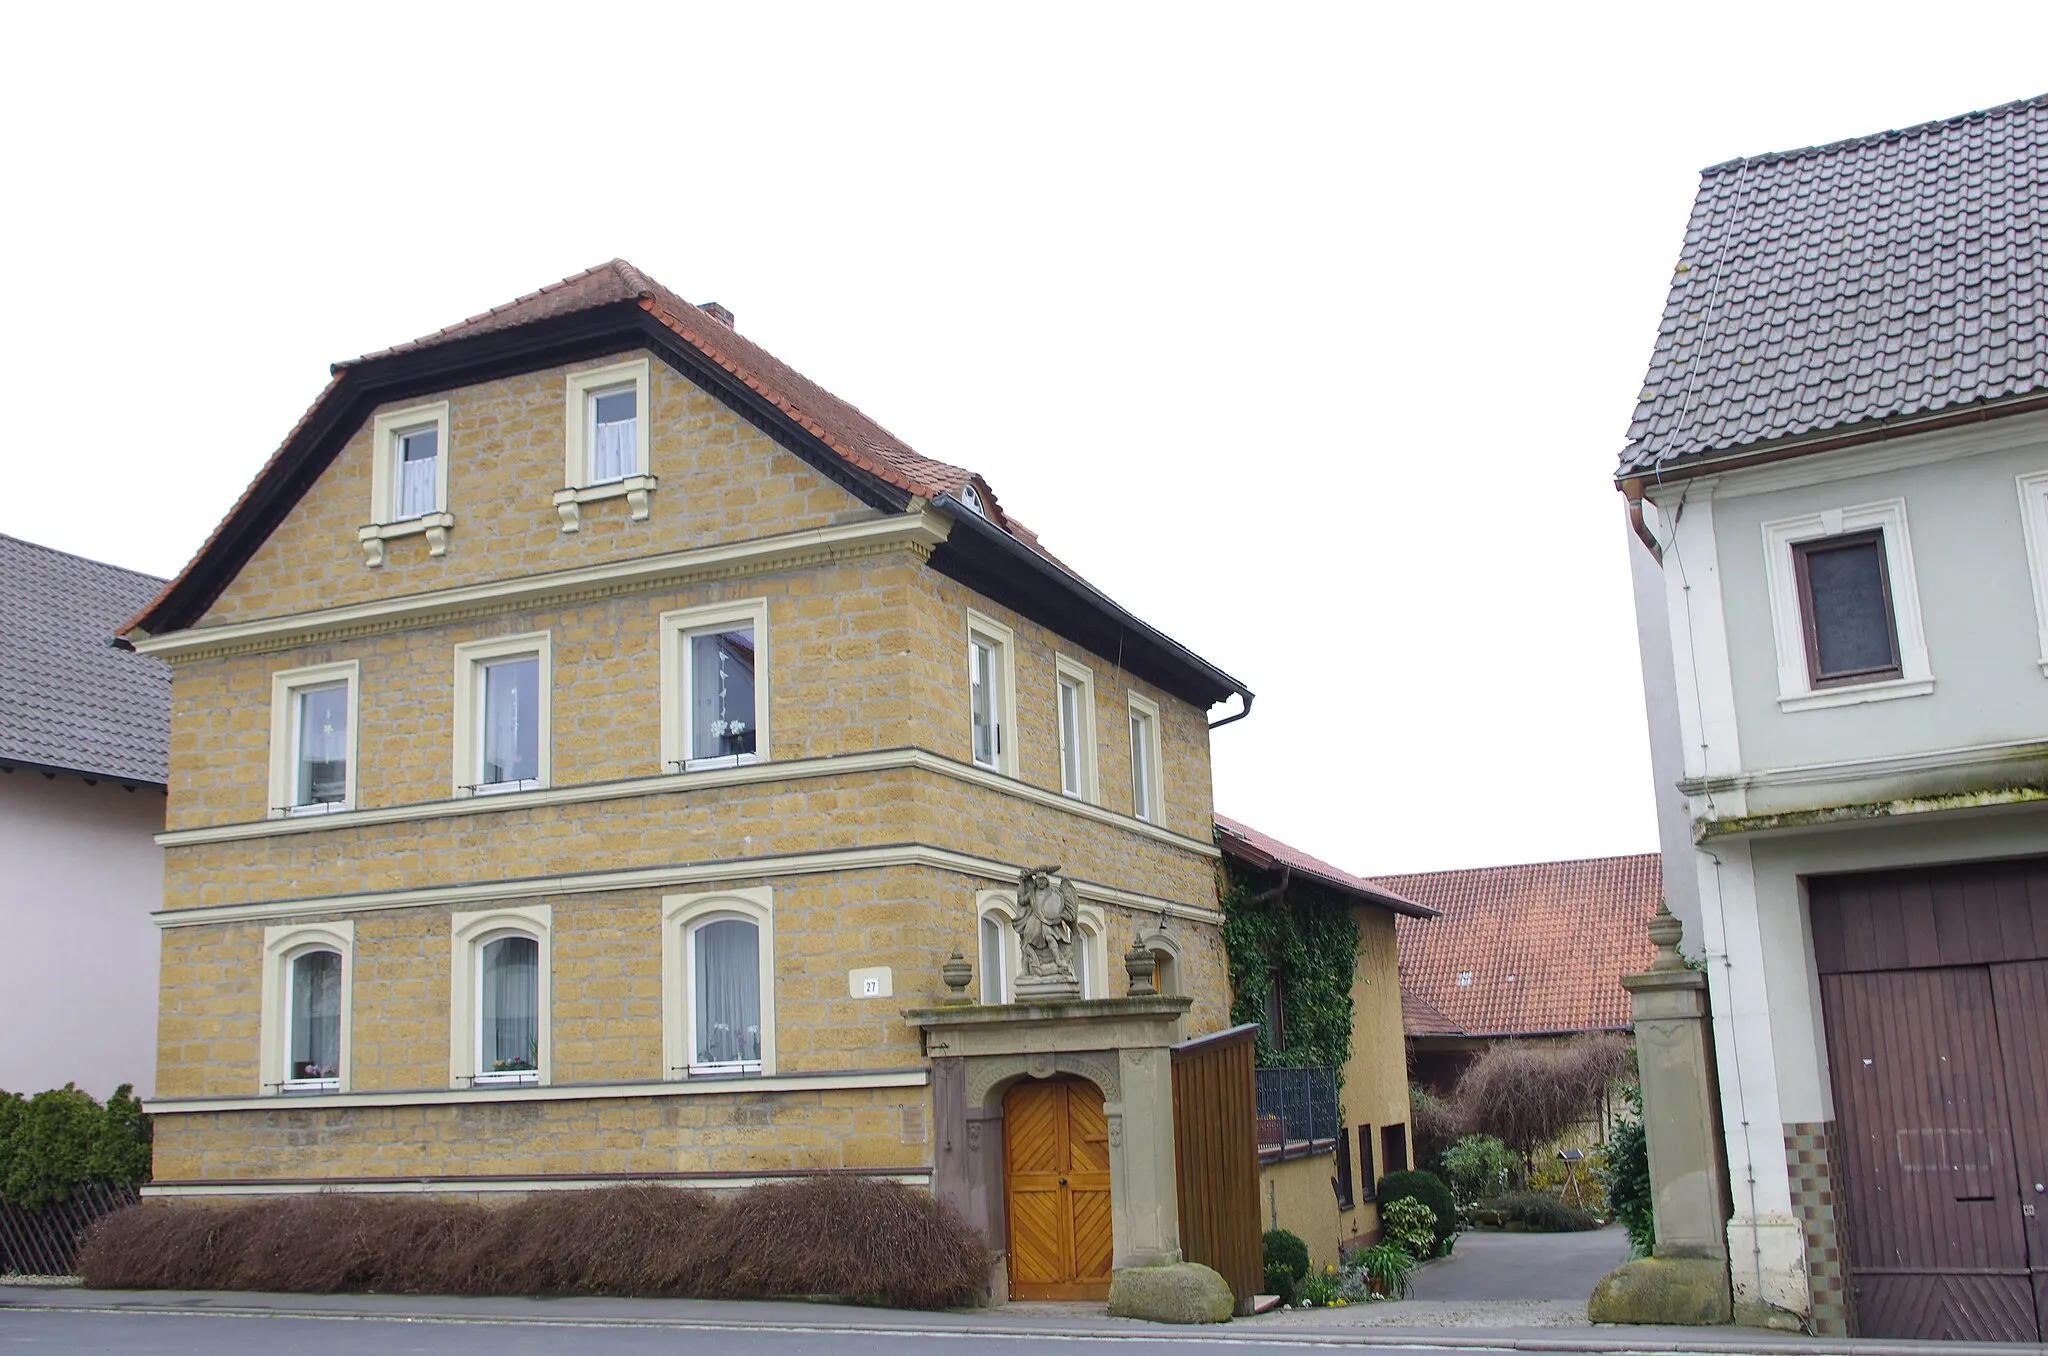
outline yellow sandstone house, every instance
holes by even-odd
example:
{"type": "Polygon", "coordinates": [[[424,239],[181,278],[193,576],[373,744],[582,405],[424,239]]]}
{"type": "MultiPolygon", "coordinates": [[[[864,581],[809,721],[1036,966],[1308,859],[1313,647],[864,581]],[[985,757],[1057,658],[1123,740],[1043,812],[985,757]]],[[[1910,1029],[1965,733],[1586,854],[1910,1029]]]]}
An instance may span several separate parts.
{"type": "Polygon", "coordinates": [[[616,260],[423,339],[345,363],[198,554],[126,632],[174,670],[153,1195],[240,1195],[320,1189],[500,1193],[645,1179],[717,1187],[812,1173],[861,1173],[930,1186],[991,1233],[1014,1294],[1101,1294],[1113,1267],[1178,1258],[1168,1045],[1227,1025],[1228,991],[1214,879],[1208,711],[1251,702],[1243,685],[1121,609],[1043,550],[977,475],[925,457],[738,334],[723,307],[693,305],[616,260]],[[1158,996],[1131,997],[1126,955],[1156,959],[1158,996]]]}

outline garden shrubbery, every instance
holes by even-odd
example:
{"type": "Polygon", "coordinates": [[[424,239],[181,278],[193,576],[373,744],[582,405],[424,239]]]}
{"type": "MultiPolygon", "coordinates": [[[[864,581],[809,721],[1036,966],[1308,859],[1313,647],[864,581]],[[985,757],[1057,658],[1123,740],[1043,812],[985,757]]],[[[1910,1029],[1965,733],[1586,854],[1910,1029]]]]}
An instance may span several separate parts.
{"type": "Polygon", "coordinates": [[[980,1234],[933,1196],[901,1184],[848,1177],[819,1177],[749,1187],[727,1197],[693,1189],[639,1185],[537,1193],[506,1207],[427,1199],[328,1194],[269,1198],[233,1206],[151,1200],[97,1223],[78,1257],[77,1270],[90,1287],[505,1295],[575,1294],[726,1298],[827,1294],[903,1308],[934,1309],[978,1302],[986,1291],[992,1258],[980,1234]]]}
{"type": "Polygon", "coordinates": [[[150,1169],[150,1135],[147,1120],[129,1085],[121,1085],[104,1105],[72,1085],[27,1096],[0,1091],[0,1201],[32,1210],[67,1199],[72,1189],[87,1182],[130,1184],[148,1181],[150,1169]]]}
{"type": "Polygon", "coordinates": [[[1437,1252],[1444,1252],[1458,1228],[1458,1215],[1449,1190],[1442,1180],[1430,1173],[1418,1171],[1388,1173],[1379,1180],[1376,1194],[1383,1217],[1387,1209],[1395,1201],[1413,1199],[1428,1207],[1434,1216],[1434,1227],[1437,1252]]]}
{"type": "Polygon", "coordinates": [[[1474,1211],[1475,1218],[1498,1225],[1517,1226],[1530,1231],[1545,1232],[1577,1232],[1601,1228],[1601,1221],[1589,1212],[1544,1192],[1524,1191],[1509,1193],[1480,1202],[1474,1211]]]}
{"type": "Polygon", "coordinates": [[[1307,1247],[1303,1240],[1289,1230],[1275,1229],[1266,1232],[1262,1238],[1262,1250],[1265,1293],[1276,1295],[1286,1302],[1292,1302],[1297,1289],[1308,1274],[1310,1263],[1307,1247]]]}

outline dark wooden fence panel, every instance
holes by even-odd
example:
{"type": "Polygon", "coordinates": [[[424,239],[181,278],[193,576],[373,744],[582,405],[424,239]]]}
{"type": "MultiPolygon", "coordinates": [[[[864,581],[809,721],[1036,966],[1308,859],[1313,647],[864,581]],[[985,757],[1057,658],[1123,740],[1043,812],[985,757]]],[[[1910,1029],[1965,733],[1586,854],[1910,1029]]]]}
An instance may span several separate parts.
{"type": "Polygon", "coordinates": [[[91,1225],[99,1218],[136,1203],[140,1194],[135,1185],[88,1182],[72,1188],[68,1199],[31,1210],[0,1201],[0,1274],[27,1275],[70,1275],[76,1253],[91,1225]]]}
{"type": "Polygon", "coordinates": [[[1256,1023],[1179,1044],[1171,1050],[1177,1183],[1182,1253],[1186,1260],[1211,1266],[1229,1283],[1241,1313],[1263,1282],[1258,1184],[1258,1155],[1253,1041],[1256,1023]]]}

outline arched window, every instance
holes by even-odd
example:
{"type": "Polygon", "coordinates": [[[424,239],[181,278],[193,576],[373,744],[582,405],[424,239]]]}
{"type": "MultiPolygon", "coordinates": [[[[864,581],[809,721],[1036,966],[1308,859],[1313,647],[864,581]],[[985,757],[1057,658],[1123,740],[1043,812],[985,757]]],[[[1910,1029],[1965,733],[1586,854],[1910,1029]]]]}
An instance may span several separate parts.
{"type": "Polygon", "coordinates": [[[534,936],[510,932],[484,941],[477,951],[477,1066],[473,1080],[477,1083],[537,1082],[540,1057],[539,944],[534,936]]]}
{"type": "Polygon", "coordinates": [[[736,914],[713,914],[689,925],[687,936],[691,995],[689,1073],[697,1075],[760,1073],[762,1065],[762,1037],[759,927],[751,920],[736,914]]]}
{"type": "Polygon", "coordinates": [[[339,1089],[341,1051],[342,959],[340,952],[322,946],[301,951],[288,960],[287,1011],[286,1017],[287,1059],[282,1087],[287,1091],[326,1091],[339,1089]]]}
{"type": "Polygon", "coordinates": [[[665,896],[662,905],[663,947],[663,1047],[666,1078],[765,1076],[775,1074],[774,914],[772,890],[765,886],[709,893],[665,896]]]}

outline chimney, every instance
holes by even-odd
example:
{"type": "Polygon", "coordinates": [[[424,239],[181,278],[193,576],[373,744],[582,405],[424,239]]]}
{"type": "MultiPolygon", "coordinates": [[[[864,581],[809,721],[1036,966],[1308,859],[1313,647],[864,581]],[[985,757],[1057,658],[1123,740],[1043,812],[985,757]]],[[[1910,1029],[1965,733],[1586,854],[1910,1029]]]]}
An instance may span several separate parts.
{"type": "Polygon", "coordinates": [[[699,308],[729,329],[736,329],[734,313],[714,300],[699,304],[699,308]]]}

